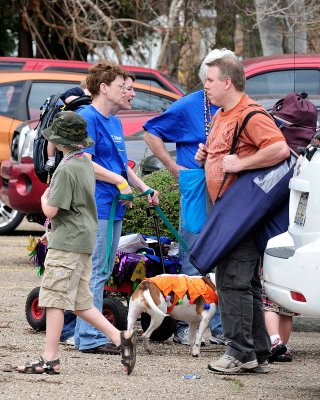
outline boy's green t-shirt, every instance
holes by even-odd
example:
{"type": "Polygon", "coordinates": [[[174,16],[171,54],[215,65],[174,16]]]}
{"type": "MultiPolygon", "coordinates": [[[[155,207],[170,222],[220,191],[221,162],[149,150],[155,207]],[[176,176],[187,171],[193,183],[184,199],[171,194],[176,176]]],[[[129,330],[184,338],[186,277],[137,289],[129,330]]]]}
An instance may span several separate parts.
{"type": "Polygon", "coordinates": [[[57,215],[51,220],[51,234],[49,240],[48,248],[80,253],[92,254],[95,244],[97,224],[97,216],[96,205],[94,196],[95,188],[95,177],[91,161],[86,156],[70,158],[67,162],[60,164],[55,172],[49,195],[48,204],[59,208],[57,215]]]}

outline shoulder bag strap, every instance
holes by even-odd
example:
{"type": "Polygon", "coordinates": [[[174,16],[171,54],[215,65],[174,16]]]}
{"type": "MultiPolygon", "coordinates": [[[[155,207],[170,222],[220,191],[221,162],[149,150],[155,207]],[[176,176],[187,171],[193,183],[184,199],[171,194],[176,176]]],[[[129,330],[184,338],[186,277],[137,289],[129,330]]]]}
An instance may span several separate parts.
{"type": "MultiPolygon", "coordinates": [[[[250,112],[245,116],[245,117],[239,129],[238,128],[238,120],[237,122],[234,131],[232,143],[230,151],[229,155],[230,154],[234,154],[236,151],[238,143],[241,133],[252,116],[259,113],[268,116],[270,115],[265,111],[255,110],[250,112]]],[[[221,184],[215,201],[216,202],[220,197],[221,192],[225,184],[228,177],[228,173],[225,173],[221,184]]]]}

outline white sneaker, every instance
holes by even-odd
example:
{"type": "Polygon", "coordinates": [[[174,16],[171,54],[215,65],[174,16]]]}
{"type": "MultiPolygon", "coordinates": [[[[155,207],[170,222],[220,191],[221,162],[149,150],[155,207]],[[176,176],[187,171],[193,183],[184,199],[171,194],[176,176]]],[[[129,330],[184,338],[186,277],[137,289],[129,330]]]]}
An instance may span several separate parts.
{"type": "Polygon", "coordinates": [[[66,340],[60,343],[67,345],[72,346],[76,345],[75,344],[75,339],[73,335],[72,337],[71,337],[66,340]]]}
{"type": "Polygon", "coordinates": [[[173,338],[173,341],[176,343],[185,345],[189,345],[189,328],[187,327],[182,329],[181,329],[177,332],[175,334],[173,338]]]}
{"type": "MultiPolygon", "coordinates": [[[[189,327],[188,327],[181,329],[174,335],[173,340],[176,343],[185,345],[189,345],[189,327]]],[[[205,346],[205,342],[202,338],[201,343],[201,347],[205,346]]]]}
{"type": "Polygon", "coordinates": [[[227,345],[228,341],[224,336],[223,334],[219,334],[215,335],[211,335],[210,338],[210,342],[211,344],[222,345],[227,345]]]}
{"type": "Polygon", "coordinates": [[[240,372],[243,370],[251,370],[257,367],[258,367],[258,363],[256,359],[250,360],[251,361],[242,362],[238,360],[235,357],[225,354],[216,361],[208,364],[208,367],[209,371],[222,373],[227,374],[232,374],[240,372]]]}

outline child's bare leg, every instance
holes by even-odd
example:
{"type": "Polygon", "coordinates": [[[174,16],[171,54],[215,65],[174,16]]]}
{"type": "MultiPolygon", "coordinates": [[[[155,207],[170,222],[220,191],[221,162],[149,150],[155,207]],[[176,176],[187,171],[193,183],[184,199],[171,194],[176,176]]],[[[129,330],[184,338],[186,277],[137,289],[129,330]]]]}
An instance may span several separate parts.
{"type": "Polygon", "coordinates": [[[48,142],[47,149],[48,159],[46,163],[46,167],[50,169],[50,167],[53,168],[55,164],[55,155],[56,147],[52,142],[48,142]]]}
{"type": "Polygon", "coordinates": [[[101,331],[110,338],[115,345],[120,347],[122,358],[121,362],[122,362],[128,375],[130,375],[135,365],[136,359],[136,351],[135,344],[132,340],[132,336],[135,334],[129,331],[121,332],[110,323],[96,307],[87,310],[77,311],[76,310],[75,314],[101,331]]]}
{"type": "Polygon", "coordinates": [[[272,311],[266,311],[264,312],[265,318],[265,322],[266,326],[269,336],[276,335],[274,334],[279,334],[279,316],[276,312],[272,311]]]}
{"type": "Polygon", "coordinates": [[[285,344],[287,344],[289,340],[290,335],[292,330],[293,320],[292,316],[282,315],[280,315],[280,336],[284,343],[285,344]]]}
{"type": "Polygon", "coordinates": [[[42,357],[37,361],[30,363],[29,362],[23,365],[16,365],[16,371],[24,373],[39,373],[41,374],[45,372],[52,373],[60,373],[60,362],[58,359],[58,349],[61,332],[63,327],[64,319],[64,311],[60,309],[54,308],[46,308],[46,337],[45,348],[42,357]],[[50,365],[49,361],[56,361],[50,365]]]}
{"type": "MultiPolygon", "coordinates": [[[[99,312],[95,307],[87,310],[75,311],[75,314],[101,331],[107,336],[108,336],[115,345],[118,346],[120,345],[120,331],[109,322],[103,315],[100,311],[99,312]]],[[[128,338],[131,336],[130,332],[126,332],[124,336],[128,338]]]]}
{"type": "Polygon", "coordinates": [[[58,350],[61,333],[63,328],[64,320],[64,310],[55,308],[46,308],[46,338],[45,347],[44,351],[43,356],[45,360],[50,361],[54,360],[58,358],[58,350]]]}
{"type": "Polygon", "coordinates": [[[47,149],[48,158],[49,157],[54,157],[55,155],[56,146],[51,142],[48,142],[47,149]]]}

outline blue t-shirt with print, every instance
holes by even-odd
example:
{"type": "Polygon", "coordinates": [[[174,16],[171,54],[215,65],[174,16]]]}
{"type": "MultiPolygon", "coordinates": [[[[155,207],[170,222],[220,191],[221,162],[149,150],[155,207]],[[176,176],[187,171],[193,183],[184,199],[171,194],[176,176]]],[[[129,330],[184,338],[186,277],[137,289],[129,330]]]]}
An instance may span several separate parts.
{"type": "MultiPolygon", "coordinates": [[[[176,143],[176,160],[177,164],[191,169],[195,168],[199,168],[199,164],[194,159],[199,143],[205,143],[206,141],[204,114],[204,90],[200,90],[185,96],[175,102],[162,114],[151,119],[143,126],[145,130],[160,138],[165,142],[171,142],[176,143]]],[[[210,111],[212,117],[218,109],[215,105],[210,105],[210,111]]],[[[206,117],[209,119],[209,115],[206,117]]]]}
{"type": "MultiPolygon", "coordinates": [[[[87,123],[87,131],[90,136],[96,143],[83,151],[92,154],[92,160],[108,170],[121,175],[126,176],[127,172],[127,163],[128,163],[125,146],[124,138],[121,121],[116,117],[112,115],[105,117],[95,109],[92,105],[88,105],[83,109],[79,110],[79,114],[83,116],[87,123]]],[[[115,197],[120,193],[115,185],[98,180],[97,179],[96,184],[95,196],[98,214],[98,219],[109,219],[112,202],[115,197]]],[[[115,220],[122,220],[125,213],[125,206],[118,202],[115,215],[115,220]]]]}

